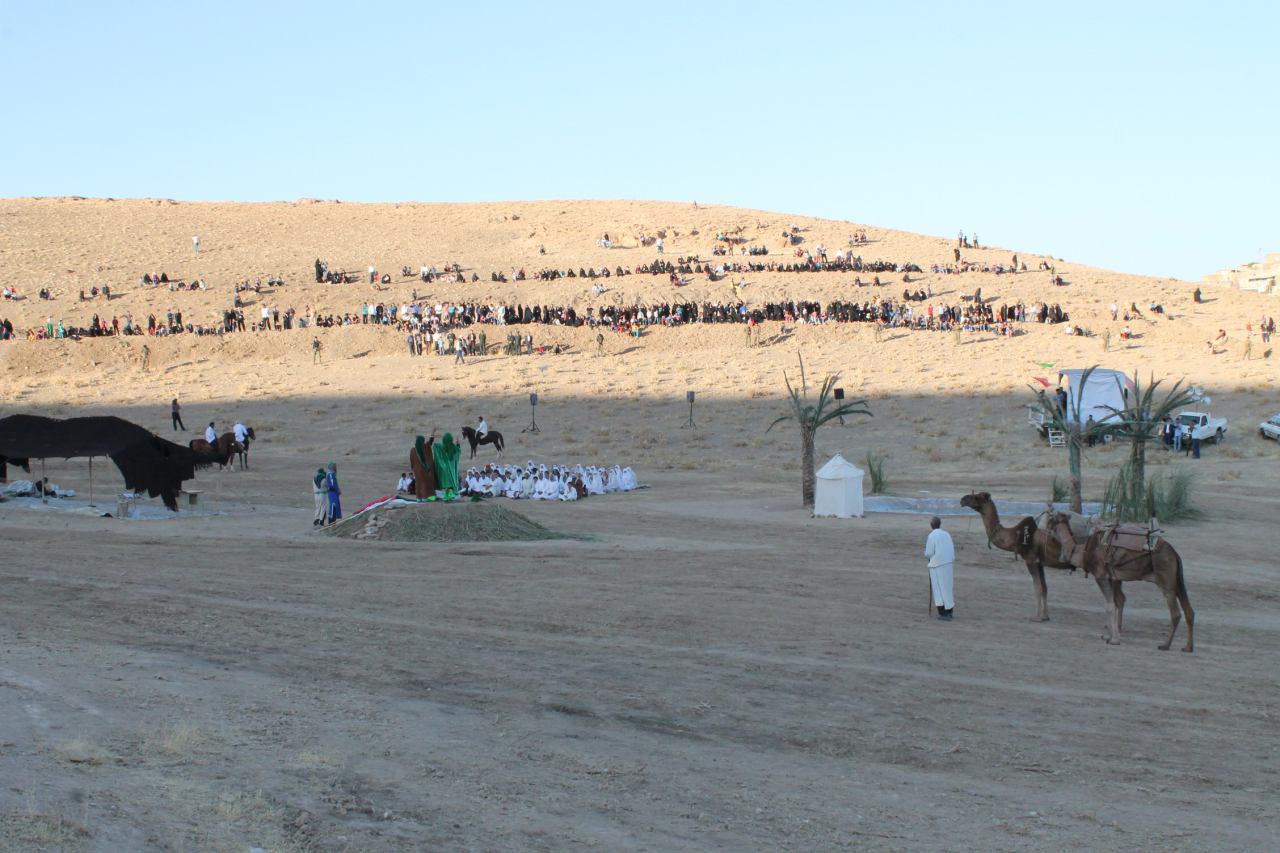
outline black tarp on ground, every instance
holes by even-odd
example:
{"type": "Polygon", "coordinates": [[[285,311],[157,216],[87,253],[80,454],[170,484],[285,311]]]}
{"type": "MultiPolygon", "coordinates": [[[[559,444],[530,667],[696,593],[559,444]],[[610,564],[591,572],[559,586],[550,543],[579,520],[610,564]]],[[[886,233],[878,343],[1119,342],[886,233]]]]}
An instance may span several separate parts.
{"type": "Polygon", "coordinates": [[[169,509],[177,511],[177,499],[184,481],[194,478],[196,469],[209,463],[190,449],[161,438],[142,427],[116,417],[81,417],[62,420],[30,415],[13,415],[0,419],[0,455],[14,459],[37,459],[103,456],[111,458],[122,474],[127,488],[155,497],[160,496],[169,509]]]}

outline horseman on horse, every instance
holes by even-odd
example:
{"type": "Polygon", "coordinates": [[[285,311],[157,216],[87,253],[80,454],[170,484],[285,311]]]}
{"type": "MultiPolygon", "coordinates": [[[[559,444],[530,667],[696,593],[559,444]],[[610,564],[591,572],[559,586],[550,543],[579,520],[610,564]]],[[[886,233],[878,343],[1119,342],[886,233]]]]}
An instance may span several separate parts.
{"type": "Polygon", "coordinates": [[[470,458],[475,458],[477,446],[487,444],[493,444],[498,452],[498,457],[501,458],[504,448],[504,440],[500,432],[490,430],[484,416],[477,417],[478,423],[476,429],[468,426],[462,428],[461,433],[470,445],[471,453],[470,458]]]}

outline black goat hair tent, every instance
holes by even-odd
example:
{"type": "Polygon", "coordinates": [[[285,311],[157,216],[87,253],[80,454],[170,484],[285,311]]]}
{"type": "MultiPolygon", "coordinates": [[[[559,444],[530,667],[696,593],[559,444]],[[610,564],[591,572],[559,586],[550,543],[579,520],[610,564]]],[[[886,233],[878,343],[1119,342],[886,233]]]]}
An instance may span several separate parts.
{"type": "Polygon", "coordinates": [[[209,463],[190,449],[159,437],[142,427],[117,417],[83,417],[62,420],[38,416],[18,414],[0,419],[0,455],[12,460],[106,456],[112,459],[122,474],[127,488],[155,497],[159,495],[170,510],[178,511],[177,499],[184,481],[194,478],[196,469],[209,463]]]}

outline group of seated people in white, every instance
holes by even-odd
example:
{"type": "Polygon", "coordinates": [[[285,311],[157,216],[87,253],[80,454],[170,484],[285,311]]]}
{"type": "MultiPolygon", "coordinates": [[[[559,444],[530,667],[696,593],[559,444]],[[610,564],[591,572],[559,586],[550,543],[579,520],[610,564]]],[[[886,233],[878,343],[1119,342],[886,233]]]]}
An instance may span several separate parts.
{"type": "MultiPolygon", "coordinates": [[[[493,464],[469,468],[459,480],[460,494],[464,496],[500,497],[516,499],[572,501],[598,495],[635,490],[638,486],[636,475],[632,468],[615,465],[611,467],[553,465],[549,467],[545,464],[537,465],[530,461],[525,466],[493,464]]],[[[403,474],[397,490],[404,492],[412,490],[412,479],[403,474]]]]}

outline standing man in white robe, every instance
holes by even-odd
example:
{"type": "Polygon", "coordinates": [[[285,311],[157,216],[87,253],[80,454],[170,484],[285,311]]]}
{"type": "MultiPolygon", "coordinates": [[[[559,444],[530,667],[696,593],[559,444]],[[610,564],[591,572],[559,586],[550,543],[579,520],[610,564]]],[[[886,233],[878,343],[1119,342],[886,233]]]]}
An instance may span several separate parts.
{"type": "Polygon", "coordinates": [[[942,524],[941,519],[935,516],[930,521],[931,531],[927,538],[924,553],[927,559],[932,593],[932,599],[940,619],[947,621],[953,620],[954,601],[953,594],[953,573],[955,556],[954,545],[949,533],[941,529],[942,524]]]}

